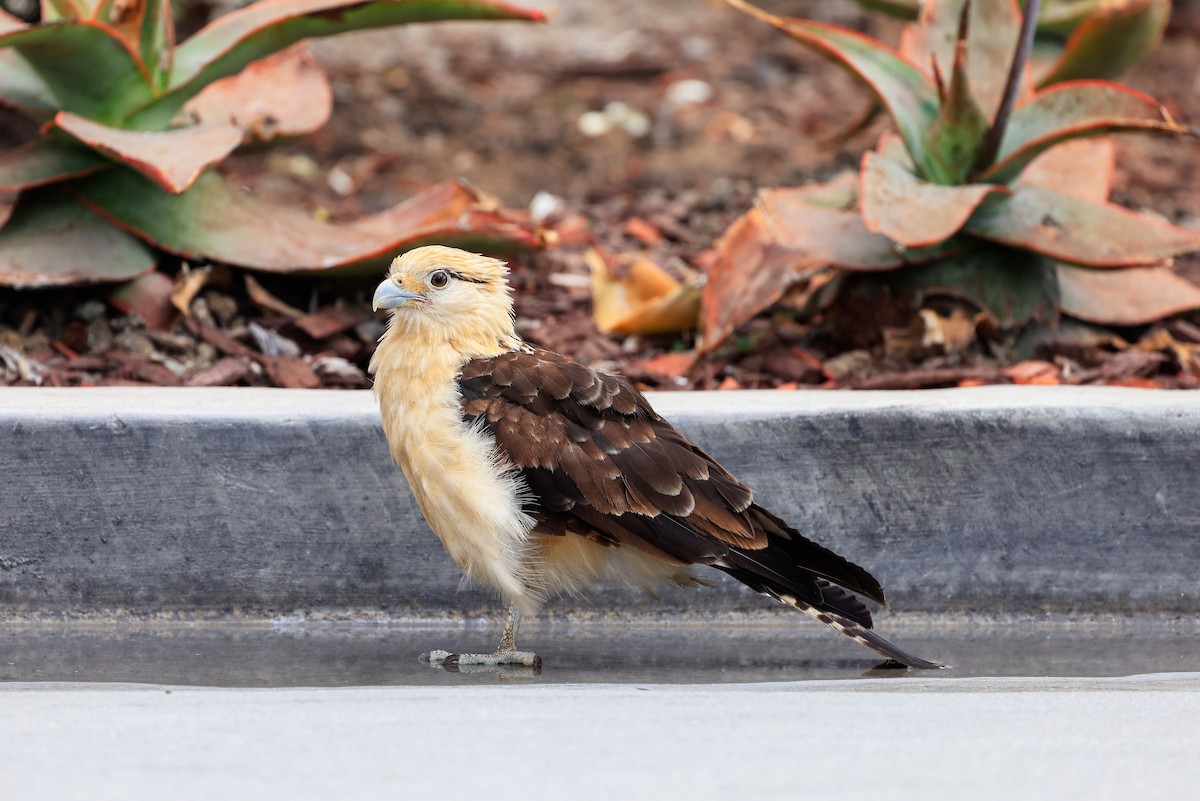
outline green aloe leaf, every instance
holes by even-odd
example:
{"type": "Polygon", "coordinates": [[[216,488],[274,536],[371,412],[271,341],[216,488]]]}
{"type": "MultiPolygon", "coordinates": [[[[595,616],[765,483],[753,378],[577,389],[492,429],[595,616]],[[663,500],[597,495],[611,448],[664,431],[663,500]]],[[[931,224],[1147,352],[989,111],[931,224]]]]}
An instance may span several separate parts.
{"type": "Polygon", "coordinates": [[[176,194],[182,193],[209,167],[221,161],[242,143],[242,131],[226,121],[208,122],[166,131],[132,131],[106,126],[75,114],[64,111],[55,116],[55,126],[79,141],[119,163],[141,173],[169,192],[176,194]]]}
{"type": "Polygon", "coordinates": [[[876,153],[869,152],[864,155],[862,170],[862,196],[860,200],[863,218],[867,229],[911,248],[927,247],[947,240],[961,229],[976,209],[988,195],[1002,189],[995,184],[971,184],[959,186],[944,186],[923,181],[901,164],[876,153]]]}
{"type": "Polygon", "coordinates": [[[942,103],[938,118],[930,137],[930,156],[933,168],[930,177],[937,183],[956,187],[965,181],[976,159],[981,144],[990,127],[989,116],[982,111],[972,92],[967,66],[967,46],[966,31],[960,27],[954,60],[949,73],[949,85],[942,88],[942,103]]]}
{"type": "Polygon", "coordinates": [[[147,0],[147,9],[139,34],[139,48],[150,75],[152,86],[157,93],[166,87],[174,59],[175,37],[174,24],[170,0],[147,0]]]}
{"type": "Polygon", "coordinates": [[[1160,42],[1171,12],[1171,0],[1128,0],[1122,3],[1102,5],[1074,29],[1057,61],[1038,80],[1040,87],[1064,81],[1091,78],[1115,78],[1153,51],[1160,42]]]}
{"type": "Polygon", "coordinates": [[[101,122],[111,123],[150,98],[151,91],[147,75],[138,57],[109,27],[83,20],[12,30],[0,35],[0,48],[10,48],[22,57],[56,98],[60,106],[101,122]]]}
{"type": "Polygon", "coordinates": [[[0,49],[0,102],[17,109],[27,116],[39,121],[47,121],[60,107],[58,100],[34,70],[16,51],[8,49],[0,49]]]}
{"type": "Polygon", "coordinates": [[[1115,84],[1097,81],[1060,84],[1038,93],[1035,97],[1015,108],[994,164],[979,176],[980,180],[1007,183],[1015,179],[1031,160],[1056,144],[1075,138],[1121,132],[1139,132],[1175,135],[1191,131],[1187,127],[1173,121],[1158,102],[1143,93],[1115,84]]]}
{"type": "Polygon", "coordinates": [[[88,149],[44,138],[0,152],[0,190],[15,190],[35,187],[93,173],[110,165],[108,160],[88,149]]]}
{"type": "Polygon", "coordinates": [[[1035,254],[984,244],[956,256],[911,267],[896,273],[895,284],[920,303],[929,296],[950,296],[969,302],[986,312],[1003,326],[1020,325],[1035,317],[1051,319],[1058,303],[1052,262],[1035,254]]]}
{"type": "Polygon", "coordinates": [[[929,134],[938,119],[939,101],[936,86],[920,70],[895,51],[864,35],[844,28],[803,20],[777,17],[741,0],[726,0],[729,4],[770,24],[789,36],[844,67],[866,85],[889,113],[915,162],[927,176],[931,162],[929,151],[929,134]]]}
{"type": "Polygon", "coordinates": [[[1039,16],[1038,25],[1039,33],[1052,34],[1065,37],[1088,17],[1096,13],[1106,5],[1112,4],[1115,0],[1044,0],[1039,16]]]}
{"type": "Polygon", "coordinates": [[[218,79],[235,74],[252,62],[280,51],[304,39],[334,35],[349,31],[408,23],[464,19],[545,21],[545,16],[542,12],[492,0],[274,0],[254,4],[218,18],[177,48],[166,91],[141,108],[129,119],[133,126],[143,128],[161,127],[191,98],[207,85],[218,79]]]}
{"type": "Polygon", "coordinates": [[[441,184],[383,213],[340,224],[325,223],[298,209],[270,204],[234,187],[214,172],[205,172],[185,194],[171,195],[131,170],[115,170],[74,183],[74,189],[87,204],[122,227],[170,252],[191,258],[201,257],[270,272],[325,272],[352,266],[369,267],[415,245],[433,242],[490,250],[528,248],[541,245],[536,231],[522,220],[513,219],[496,210],[493,202],[455,183],[441,184]]]}
{"type": "Polygon", "coordinates": [[[0,231],[0,285],[24,288],[126,281],[154,268],[155,261],[152,252],[137,239],[109,224],[75,200],[62,187],[48,187],[23,192],[11,218],[0,231]]]}
{"type": "Polygon", "coordinates": [[[1060,306],[1063,312],[1079,319],[1105,325],[1131,326],[1145,324],[1177,314],[1200,309],[1200,286],[1164,267],[1141,267],[1107,270],[1099,270],[1059,264],[1056,268],[1060,294],[1060,306]]]}
{"type": "Polygon", "coordinates": [[[1144,214],[1136,213],[1112,204],[1100,203],[1037,186],[1018,185],[1010,195],[993,195],[987,198],[967,224],[965,230],[982,238],[1033,251],[1068,263],[1097,267],[1117,267],[1155,264],[1173,255],[1200,249],[1200,235],[1144,214]]]}

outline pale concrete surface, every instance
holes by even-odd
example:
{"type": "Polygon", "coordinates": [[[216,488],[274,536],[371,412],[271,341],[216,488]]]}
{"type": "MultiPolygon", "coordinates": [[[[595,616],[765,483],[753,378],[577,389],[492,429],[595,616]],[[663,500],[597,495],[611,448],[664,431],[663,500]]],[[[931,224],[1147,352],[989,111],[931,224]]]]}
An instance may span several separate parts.
{"type": "MultiPolygon", "coordinates": [[[[802,531],[876,573],[897,611],[933,614],[1200,614],[1200,587],[1193,569],[1200,561],[1200,481],[1200,405],[1193,394],[1104,388],[988,387],[975,389],[892,393],[799,392],[655,393],[653,404],[755,490],[760,501],[802,531]]],[[[316,610],[352,610],[403,617],[440,613],[479,614],[492,610],[492,599],[478,590],[459,591],[460,575],[420,517],[401,474],[391,465],[371,393],[240,389],[58,390],[3,388],[0,399],[0,617],[120,613],[210,616],[269,616],[316,610]]],[[[551,611],[660,609],[665,613],[690,615],[767,609],[770,603],[721,575],[714,590],[665,592],[661,602],[617,586],[598,589],[586,601],[562,600],[551,611]]]]}
{"type": "Polygon", "coordinates": [[[359,688],[259,690],[189,689],[121,685],[0,685],[0,758],[6,799],[119,801],[253,798],[263,800],[449,798],[600,800],[625,799],[847,798],[1094,801],[1191,798],[1200,775],[1200,673],[1111,679],[996,679],[812,682],[722,686],[596,685],[359,688]]]}

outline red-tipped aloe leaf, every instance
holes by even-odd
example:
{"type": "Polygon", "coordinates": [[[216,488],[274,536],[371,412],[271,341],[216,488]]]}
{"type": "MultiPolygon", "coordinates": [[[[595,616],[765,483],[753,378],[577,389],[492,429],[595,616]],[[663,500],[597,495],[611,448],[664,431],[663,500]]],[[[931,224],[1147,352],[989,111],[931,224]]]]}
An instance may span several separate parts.
{"type": "Polygon", "coordinates": [[[135,238],[109,224],[76,201],[60,187],[49,187],[23,193],[11,218],[0,231],[0,285],[22,288],[126,281],[154,267],[154,258],[149,249],[135,238]]]}
{"type": "Polygon", "coordinates": [[[0,152],[0,190],[7,190],[31,188],[93,173],[109,165],[110,161],[87,149],[44,138],[0,152]]]}
{"type": "Polygon", "coordinates": [[[189,191],[177,196],[166,193],[135,172],[116,170],[75,183],[73,187],[87,204],[117,224],[168,251],[190,258],[202,257],[256,269],[275,272],[316,272],[354,265],[372,265],[405,249],[433,242],[492,250],[536,247],[541,244],[537,231],[525,220],[500,212],[491,200],[455,183],[440,184],[408,201],[379,214],[340,224],[322,222],[301,210],[260,201],[233,186],[214,172],[205,173],[189,191]]]}
{"type": "Polygon", "coordinates": [[[187,104],[186,109],[191,117],[199,120],[232,122],[248,136],[263,142],[279,136],[298,136],[320,129],[328,120],[332,110],[332,91],[327,77],[314,60],[307,43],[301,43],[280,53],[252,64],[240,73],[211,84],[187,104]]]}
{"type": "Polygon", "coordinates": [[[1169,18],[1171,9],[1171,0],[1128,0],[1123,3],[1102,5],[1098,11],[1087,18],[1073,31],[1056,63],[1037,79],[1040,87],[1064,81],[1091,78],[1115,78],[1158,47],[1169,18]]]}
{"type": "MultiPolygon", "coordinates": [[[[966,53],[966,75],[973,99],[989,120],[994,116],[1004,91],[1008,68],[1016,48],[1021,19],[1021,12],[1016,0],[975,0],[971,3],[966,53]]],[[[936,64],[938,74],[950,77],[954,63],[958,28],[964,0],[926,0],[922,5],[921,21],[907,33],[904,39],[905,55],[932,76],[932,64],[936,64]]],[[[1024,87],[1027,92],[1033,89],[1029,81],[1024,87]]]]}
{"type": "Polygon", "coordinates": [[[1111,83],[1089,81],[1060,84],[1038,93],[1035,97],[1015,108],[994,164],[980,175],[980,180],[1006,183],[1015,179],[1030,161],[1055,144],[1075,138],[1122,132],[1143,132],[1174,135],[1189,132],[1188,128],[1173,121],[1158,102],[1141,92],[1111,83]]]}
{"type": "Polygon", "coordinates": [[[953,257],[907,268],[896,273],[894,281],[918,303],[930,296],[950,296],[969,302],[986,312],[1002,325],[1021,325],[1033,316],[1052,317],[1057,303],[1051,263],[1037,255],[989,245],[982,245],[953,257]]]}
{"type": "Polygon", "coordinates": [[[1112,204],[1098,203],[1038,186],[1019,185],[1008,196],[992,195],[980,207],[964,229],[979,237],[1039,253],[1068,263],[1097,267],[1116,267],[1150,265],[1177,254],[1200,249],[1200,234],[1169,224],[1151,216],[1134,212],[1112,204]]]}
{"type": "Polygon", "coordinates": [[[1046,151],[1036,158],[1020,173],[1019,184],[1040,186],[1067,194],[1101,203],[1106,202],[1112,190],[1116,160],[1116,148],[1113,138],[1105,136],[1068,140],[1046,151]]]}
{"type": "MultiPolygon", "coordinates": [[[[1054,34],[1064,38],[1087,18],[1115,0],[1044,0],[1038,20],[1038,34],[1054,34]]],[[[1128,2],[1128,0],[1116,0],[1116,2],[1128,2]]]]}
{"type": "Polygon", "coordinates": [[[150,98],[151,91],[144,68],[136,55],[111,27],[86,20],[24,28],[0,35],[0,48],[11,48],[20,54],[58,101],[58,105],[81,115],[104,122],[113,122],[150,98]]]}
{"type": "Polygon", "coordinates": [[[148,9],[143,21],[140,33],[140,51],[149,71],[152,85],[156,92],[161,91],[168,81],[174,58],[175,38],[174,22],[170,0],[147,0],[148,9]]]}
{"type": "Polygon", "coordinates": [[[280,51],[304,39],[334,35],[355,30],[418,22],[475,19],[545,21],[545,13],[493,0],[263,0],[215,20],[177,48],[166,92],[138,111],[130,121],[138,127],[158,127],[171,118],[184,103],[213,81],[236,73],[252,62],[280,51]]]}
{"type": "Polygon", "coordinates": [[[165,131],[132,131],[110,127],[65,111],[56,115],[55,125],[81,142],[121,164],[138,171],[168,191],[177,194],[184,191],[209,167],[221,161],[242,143],[242,132],[228,122],[218,121],[165,131]]]}
{"type": "Polygon", "coordinates": [[[741,0],[726,0],[729,4],[767,22],[789,36],[839,64],[868,86],[892,118],[916,164],[925,173],[929,168],[928,136],[938,116],[939,104],[936,86],[919,69],[895,51],[864,35],[844,28],[804,20],[776,17],[741,0]]]}
{"type": "Polygon", "coordinates": [[[930,251],[908,251],[885,237],[868,231],[856,207],[858,176],[848,172],[828,183],[803,187],[761,190],[755,207],[733,223],[718,242],[716,259],[708,271],[701,307],[702,353],[713,350],[738,327],[779,300],[793,283],[832,265],[860,271],[887,270],[935,256],[930,251]]]}
{"type": "Polygon", "coordinates": [[[868,230],[911,248],[926,247],[946,241],[962,228],[975,210],[989,194],[1002,189],[994,184],[971,184],[960,186],[944,186],[923,181],[901,164],[869,151],[863,159],[860,203],[864,222],[868,230]]]}
{"type": "Polygon", "coordinates": [[[1059,264],[1057,268],[1061,308],[1063,312],[1079,319],[1105,325],[1129,326],[1146,324],[1180,313],[1200,309],[1200,286],[1164,267],[1142,267],[1108,270],[1098,270],[1059,264]]]}

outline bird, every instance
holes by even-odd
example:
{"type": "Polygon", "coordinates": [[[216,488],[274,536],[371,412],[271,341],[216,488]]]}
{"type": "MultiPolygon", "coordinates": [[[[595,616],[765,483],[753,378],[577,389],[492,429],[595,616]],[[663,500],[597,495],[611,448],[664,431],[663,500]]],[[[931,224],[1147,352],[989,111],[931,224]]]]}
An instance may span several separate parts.
{"type": "Polygon", "coordinates": [[[884,591],[870,572],[807,538],[756,502],[752,491],[654,411],[646,396],[624,377],[589,367],[524,341],[516,331],[508,267],[503,261],[445,246],[429,244],[396,256],[372,298],[373,311],[387,310],[388,322],[369,364],[390,455],[403,472],[429,526],[467,578],[498,593],[507,603],[507,618],[499,645],[493,653],[430,652],[422,657],[440,666],[542,666],[537,653],[518,650],[516,640],[522,615],[534,614],[551,596],[579,593],[599,580],[615,580],[648,590],[664,583],[691,588],[709,583],[698,572],[709,567],[800,611],[884,656],[886,667],[937,668],[942,664],[910,655],[873,632],[870,608],[858,596],[886,604],[884,591]]]}

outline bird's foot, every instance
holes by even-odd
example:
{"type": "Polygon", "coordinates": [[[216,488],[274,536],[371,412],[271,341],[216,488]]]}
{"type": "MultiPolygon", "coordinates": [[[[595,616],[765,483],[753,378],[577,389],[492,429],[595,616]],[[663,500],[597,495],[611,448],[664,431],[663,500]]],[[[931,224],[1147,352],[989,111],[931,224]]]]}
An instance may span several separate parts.
{"type": "Polygon", "coordinates": [[[443,650],[435,650],[421,655],[421,661],[427,662],[432,666],[439,666],[449,670],[468,668],[525,667],[540,671],[542,664],[541,657],[534,652],[510,650],[484,654],[476,654],[470,653],[456,654],[443,650]]]}

